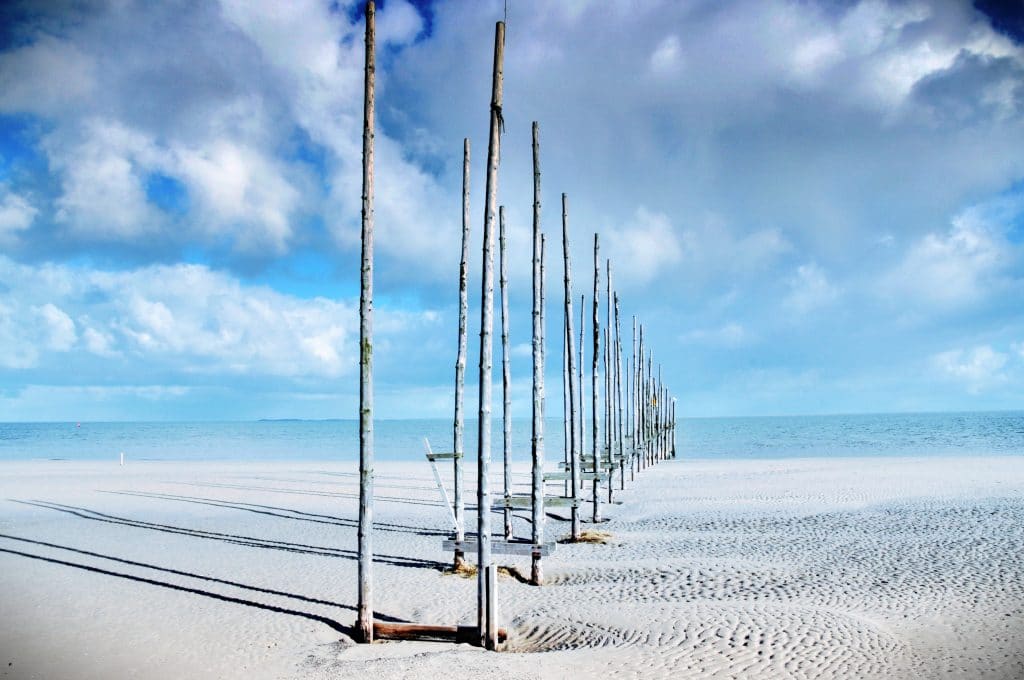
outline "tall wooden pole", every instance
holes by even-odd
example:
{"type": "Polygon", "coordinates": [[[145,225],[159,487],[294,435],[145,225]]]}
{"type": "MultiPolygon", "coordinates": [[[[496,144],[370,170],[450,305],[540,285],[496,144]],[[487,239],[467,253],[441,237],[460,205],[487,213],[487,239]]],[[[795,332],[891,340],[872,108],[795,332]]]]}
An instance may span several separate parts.
{"type": "Polygon", "coordinates": [[[572,424],[570,435],[570,468],[572,505],[571,510],[571,540],[578,540],[580,536],[580,524],[578,502],[580,478],[579,462],[582,439],[577,427],[577,410],[580,400],[577,388],[576,355],[574,344],[572,291],[571,276],[571,263],[569,241],[567,195],[562,193],[562,229],[564,276],[564,293],[568,362],[570,417],[572,424]]]}
{"type": "MultiPolygon", "coordinates": [[[[535,120],[530,129],[534,151],[534,348],[534,425],[534,439],[532,447],[531,487],[532,497],[530,502],[532,526],[531,539],[535,546],[539,546],[544,539],[544,237],[541,232],[541,131],[535,120]]],[[[541,585],[541,556],[535,550],[530,567],[529,581],[536,586],[541,585]]]]}
{"type": "Polygon", "coordinates": [[[532,478],[532,532],[531,536],[533,547],[531,566],[531,584],[540,586],[542,581],[541,558],[538,547],[543,542],[545,518],[544,505],[544,483],[543,479],[544,453],[543,422],[545,411],[545,391],[544,387],[546,322],[545,313],[545,236],[540,234],[540,260],[538,280],[540,314],[539,335],[539,370],[537,378],[538,388],[537,392],[538,406],[537,410],[536,443],[533,453],[532,478]]]}
{"type": "MultiPolygon", "coordinates": [[[[569,466],[570,444],[570,426],[575,428],[575,423],[570,420],[569,401],[569,387],[568,364],[569,341],[568,318],[563,304],[563,331],[562,335],[563,341],[562,370],[563,424],[563,457],[564,469],[568,470],[569,466]]],[[[564,486],[564,495],[569,496],[569,480],[566,478],[564,486]]]]}
{"type": "Polygon", "coordinates": [[[634,314],[632,317],[633,325],[633,336],[632,353],[630,367],[630,396],[629,401],[631,413],[630,418],[631,446],[630,458],[631,472],[631,480],[635,480],[635,474],[637,466],[637,448],[638,444],[637,421],[637,393],[636,389],[637,381],[636,360],[637,354],[637,319],[634,314]]]}
{"type": "Polygon", "coordinates": [[[366,5],[362,189],[361,228],[360,360],[360,478],[357,575],[358,593],[356,629],[361,640],[368,643],[373,641],[373,605],[372,590],[373,465],[374,453],[373,430],[373,367],[372,354],[373,332],[373,238],[374,234],[373,179],[374,104],[375,66],[375,5],[373,0],[369,0],[366,5]]]}
{"type": "Polygon", "coordinates": [[[603,329],[604,349],[603,353],[604,371],[604,416],[605,420],[604,427],[605,431],[604,442],[607,451],[608,485],[608,504],[612,503],[613,485],[613,476],[611,444],[611,421],[610,412],[612,391],[610,385],[610,357],[609,353],[610,339],[610,333],[607,325],[603,329]]]}
{"type": "Polygon", "coordinates": [[[611,317],[612,299],[612,270],[610,258],[606,258],[606,283],[604,341],[604,393],[605,435],[604,439],[606,444],[608,471],[608,503],[612,502],[614,468],[613,463],[613,445],[614,429],[612,412],[613,398],[611,341],[612,333],[611,317]]]}
{"type": "Polygon", "coordinates": [[[592,461],[595,474],[592,490],[592,499],[593,507],[592,520],[595,524],[600,521],[599,475],[600,469],[600,415],[599,411],[600,391],[599,384],[600,334],[599,306],[600,300],[600,279],[599,236],[595,232],[594,239],[594,282],[592,326],[593,330],[592,369],[591,379],[592,391],[591,399],[592,403],[592,461]]]}
{"type": "Polygon", "coordinates": [[[622,357],[621,328],[620,320],[619,299],[617,292],[614,299],[615,346],[616,350],[615,355],[616,390],[617,418],[617,452],[619,456],[620,480],[621,489],[625,489],[625,470],[623,394],[622,357]]]}
{"type": "MultiPolygon", "coordinates": [[[[464,138],[462,239],[459,283],[459,314],[458,347],[455,375],[454,453],[453,454],[455,537],[457,545],[461,546],[464,540],[465,517],[464,510],[464,477],[463,468],[464,446],[464,390],[467,350],[468,284],[468,262],[470,227],[470,200],[469,196],[470,166],[470,139],[464,138]]],[[[464,566],[464,553],[461,547],[455,550],[453,567],[457,571],[464,566]]]]}
{"type": "Polygon", "coordinates": [[[506,247],[505,211],[503,206],[499,206],[499,278],[501,309],[502,378],[503,394],[503,495],[506,500],[503,511],[504,525],[504,537],[508,539],[512,538],[512,510],[508,502],[511,495],[511,385],[509,339],[509,307],[507,287],[508,285],[506,247]]]}
{"type": "MultiPolygon", "coordinates": [[[[579,448],[580,464],[582,464],[583,455],[586,447],[586,429],[585,425],[586,407],[586,402],[584,398],[584,363],[585,307],[585,295],[581,293],[580,312],[580,324],[578,354],[579,358],[578,365],[578,379],[577,383],[578,389],[580,445],[579,448]]],[[[578,481],[579,489],[583,488],[582,476],[578,481]]]]}
{"type": "Polygon", "coordinates": [[[489,473],[491,452],[492,350],[493,318],[493,277],[494,225],[497,201],[497,180],[502,120],[503,57],[505,24],[497,21],[495,35],[494,60],[490,109],[490,127],[486,178],[483,247],[479,376],[478,459],[477,489],[478,521],[478,628],[481,646],[494,650],[497,643],[497,631],[493,628],[494,596],[490,575],[491,565],[491,528],[490,521],[491,507],[489,473]]]}

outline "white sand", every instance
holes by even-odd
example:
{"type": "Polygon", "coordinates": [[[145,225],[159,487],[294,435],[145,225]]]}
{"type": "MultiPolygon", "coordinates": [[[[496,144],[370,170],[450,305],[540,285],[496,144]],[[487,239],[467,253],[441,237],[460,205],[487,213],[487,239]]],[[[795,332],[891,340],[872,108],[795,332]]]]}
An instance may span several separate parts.
{"type": "MultiPolygon", "coordinates": [[[[971,458],[668,462],[644,472],[606,513],[610,545],[560,545],[544,565],[550,584],[539,589],[505,577],[499,583],[500,620],[511,630],[507,653],[490,653],[464,645],[417,641],[356,645],[341,631],[354,622],[356,483],[353,464],[101,463],[45,461],[0,464],[0,678],[396,678],[667,677],[800,678],[1024,678],[1024,458],[971,458]]],[[[448,520],[425,462],[377,466],[376,607],[381,616],[417,622],[471,624],[475,619],[475,582],[439,572],[451,557],[440,550],[448,520]]],[[[568,523],[549,519],[549,535],[563,537],[568,523]]],[[[502,557],[501,562],[527,572],[528,558],[502,557]]],[[[521,468],[515,480],[525,492],[529,480],[521,468]]]]}

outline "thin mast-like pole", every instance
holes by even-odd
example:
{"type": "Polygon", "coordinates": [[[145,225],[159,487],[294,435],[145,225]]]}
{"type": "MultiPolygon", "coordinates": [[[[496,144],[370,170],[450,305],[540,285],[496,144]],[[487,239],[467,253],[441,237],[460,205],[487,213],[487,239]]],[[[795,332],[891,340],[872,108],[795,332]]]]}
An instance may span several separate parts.
{"type": "Polygon", "coordinates": [[[562,228],[564,275],[564,296],[568,361],[570,416],[572,424],[570,436],[570,454],[569,458],[571,483],[571,540],[578,540],[580,536],[580,524],[578,502],[580,478],[579,469],[579,453],[582,446],[582,438],[576,435],[581,435],[576,426],[577,420],[577,406],[580,401],[577,389],[576,354],[574,345],[572,292],[571,279],[571,261],[569,244],[567,195],[562,193],[562,228]]]}
{"type": "Polygon", "coordinates": [[[622,368],[622,354],[621,331],[619,303],[619,297],[616,292],[614,300],[615,346],[616,403],[617,407],[617,451],[619,456],[620,480],[621,489],[625,489],[625,468],[624,445],[623,383],[622,368]]]}
{"type": "MultiPolygon", "coordinates": [[[[586,446],[586,430],[585,426],[586,406],[586,402],[584,398],[584,351],[585,347],[584,343],[585,325],[585,295],[581,294],[580,311],[580,321],[579,342],[578,381],[579,421],[580,441],[579,452],[582,465],[583,452],[586,446]]],[[[582,477],[578,480],[579,488],[582,489],[582,477]]]]}
{"type": "Polygon", "coordinates": [[[631,449],[630,453],[631,481],[635,479],[635,475],[637,464],[637,448],[638,444],[637,423],[637,400],[636,396],[637,392],[636,388],[637,382],[636,360],[637,354],[637,319],[634,314],[632,317],[633,325],[633,336],[632,353],[630,367],[630,394],[629,398],[630,412],[631,449]]]}
{"type": "Polygon", "coordinates": [[[512,536],[512,510],[509,503],[511,492],[511,383],[509,341],[509,313],[505,218],[504,206],[499,206],[499,278],[501,309],[502,380],[503,394],[503,493],[505,500],[503,509],[504,529],[504,537],[509,540],[512,536]]]}
{"type": "Polygon", "coordinates": [[[456,571],[464,566],[464,553],[461,547],[464,541],[464,479],[463,468],[464,446],[464,389],[467,351],[468,283],[468,257],[470,226],[470,202],[469,193],[470,171],[470,139],[464,138],[463,188],[462,243],[459,280],[459,321],[457,358],[456,363],[453,470],[455,533],[456,547],[453,566],[456,571]]]}
{"type": "Polygon", "coordinates": [[[606,443],[608,470],[608,502],[612,503],[613,481],[613,449],[612,444],[614,432],[614,427],[612,417],[613,389],[612,385],[611,348],[612,327],[611,322],[612,294],[612,270],[610,258],[606,262],[605,328],[604,341],[604,397],[605,435],[604,439],[606,443]]]}
{"type": "Polygon", "coordinates": [[[592,326],[593,330],[592,371],[591,378],[592,392],[591,396],[592,408],[591,418],[592,422],[592,463],[595,474],[592,490],[592,499],[593,505],[592,520],[595,524],[600,521],[599,475],[600,469],[600,415],[599,411],[600,391],[599,385],[600,335],[599,305],[600,301],[600,279],[599,236],[595,232],[594,239],[594,281],[592,326]]]}
{"type": "Polygon", "coordinates": [[[373,367],[372,354],[373,332],[373,247],[374,225],[373,154],[375,98],[375,2],[371,0],[366,3],[362,188],[361,233],[360,355],[360,477],[357,574],[358,594],[356,629],[362,641],[368,643],[373,641],[373,609],[372,588],[373,468],[374,452],[373,429],[373,367]]]}
{"type": "Polygon", "coordinates": [[[493,650],[497,643],[497,632],[494,628],[494,595],[491,576],[491,528],[490,521],[491,507],[489,475],[491,451],[492,349],[494,295],[493,284],[494,225],[497,201],[497,181],[500,147],[505,22],[496,22],[494,57],[485,197],[485,213],[484,217],[479,378],[478,457],[477,492],[478,518],[478,627],[480,645],[493,650]]]}
{"type": "MultiPolygon", "coordinates": [[[[535,121],[531,125],[534,185],[532,233],[532,391],[531,490],[531,534],[534,546],[540,545],[541,534],[538,530],[538,518],[543,518],[543,331],[543,249],[540,218],[539,124],[535,121]]],[[[539,555],[534,551],[531,568],[531,582],[540,576],[539,555]]]]}
{"type": "Polygon", "coordinates": [[[543,420],[545,412],[545,392],[544,388],[546,320],[545,313],[545,236],[540,234],[540,259],[538,281],[540,304],[540,321],[538,391],[537,445],[534,450],[532,473],[532,533],[531,537],[533,548],[531,564],[531,584],[541,586],[542,580],[541,558],[538,547],[543,543],[545,518],[544,505],[544,484],[543,477],[544,455],[543,420]]]}

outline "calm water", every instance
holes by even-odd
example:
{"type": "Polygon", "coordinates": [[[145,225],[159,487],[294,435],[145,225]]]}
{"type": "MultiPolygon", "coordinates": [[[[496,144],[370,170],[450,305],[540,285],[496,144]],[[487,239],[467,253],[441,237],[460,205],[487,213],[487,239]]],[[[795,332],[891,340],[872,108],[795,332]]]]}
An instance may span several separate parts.
{"type": "MultiPolygon", "coordinates": [[[[681,457],[722,459],[853,456],[978,455],[1024,455],[1024,412],[911,414],[682,419],[677,445],[681,457]]],[[[122,450],[129,459],[208,460],[355,460],[358,454],[358,425],[356,421],[261,421],[255,422],[132,423],[0,423],[0,460],[49,459],[116,459],[122,450]]],[[[379,421],[375,426],[376,454],[379,460],[420,459],[424,450],[423,437],[428,437],[435,451],[451,450],[451,423],[440,420],[379,421]]],[[[522,418],[513,426],[513,456],[527,457],[530,442],[529,419],[522,418]]],[[[560,419],[545,422],[549,457],[561,457],[563,436],[560,419]]],[[[467,421],[467,453],[475,449],[476,422],[467,421]]],[[[494,453],[501,454],[500,420],[491,439],[494,453]]]]}

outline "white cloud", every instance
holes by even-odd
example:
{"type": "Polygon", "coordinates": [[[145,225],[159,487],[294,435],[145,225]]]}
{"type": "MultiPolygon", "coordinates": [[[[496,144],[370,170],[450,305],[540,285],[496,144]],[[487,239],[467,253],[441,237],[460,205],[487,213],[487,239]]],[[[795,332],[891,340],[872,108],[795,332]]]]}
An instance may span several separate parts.
{"type": "Polygon", "coordinates": [[[661,274],[664,269],[679,261],[682,255],[682,250],[670,220],[666,215],[639,207],[635,213],[632,220],[622,228],[613,228],[605,232],[607,252],[614,253],[615,275],[623,280],[645,283],[652,280],[661,274]]]}
{"type": "Polygon", "coordinates": [[[658,76],[670,74],[678,70],[682,65],[682,51],[679,38],[675,35],[669,35],[660,42],[651,55],[650,60],[650,70],[658,76]]]}
{"type": "Polygon", "coordinates": [[[8,190],[6,186],[0,183],[0,244],[9,243],[14,239],[17,233],[29,229],[39,211],[23,197],[8,190]]]}
{"type": "Polygon", "coordinates": [[[95,86],[95,64],[90,57],[68,42],[43,33],[32,44],[0,54],[0,112],[21,112],[28,111],[45,115],[60,114],[64,107],[91,93],[95,86]]]}
{"type": "MultiPolygon", "coordinates": [[[[119,273],[55,266],[37,270],[0,257],[0,284],[20,294],[0,294],[0,354],[9,368],[39,367],[44,351],[68,352],[77,346],[79,335],[73,315],[78,315],[84,349],[100,357],[132,357],[148,369],[190,373],[224,373],[244,375],[335,377],[351,373],[356,363],[353,336],[357,321],[353,306],[323,298],[299,299],[258,286],[245,286],[229,276],[198,265],[154,266],[119,273]],[[83,297],[94,301],[82,304],[83,297]]],[[[383,327],[388,325],[388,313],[383,314],[383,327]]]]}
{"type": "Polygon", "coordinates": [[[941,307],[956,307],[979,301],[990,293],[1002,270],[1011,260],[1010,246],[997,228],[987,222],[980,210],[967,210],[954,218],[952,226],[946,234],[929,233],[912,245],[900,264],[882,279],[882,292],[888,296],[909,296],[918,301],[941,307]]]}
{"type": "Polygon", "coordinates": [[[713,347],[735,348],[751,343],[754,339],[751,333],[742,324],[735,322],[730,322],[716,328],[704,329],[697,329],[684,333],[679,339],[685,343],[707,345],[713,347]]]}
{"type": "Polygon", "coordinates": [[[830,282],[824,270],[813,261],[799,266],[794,275],[788,280],[789,292],[784,301],[784,305],[800,314],[804,314],[829,305],[839,298],[841,293],[840,289],[830,282]]]}
{"type": "Polygon", "coordinates": [[[61,309],[50,303],[46,303],[42,306],[33,308],[33,311],[44,324],[46,344],[49,349],[65,352],[71,349],[77,341],[77,333],[75,325],[71,318],[61,309]]]}
{"type": "Polygon", "coordinates": [[[969,350],[957,349],[939,353],[931,357],[932,365],[942,377],[952,379],[965,384],[969,392],[978,393],[988,388],[1006,381],[1007,377],[1003,371],[1008,359],[1007,355],[997,351],[988,345],[980,345],[969,350]]]}

